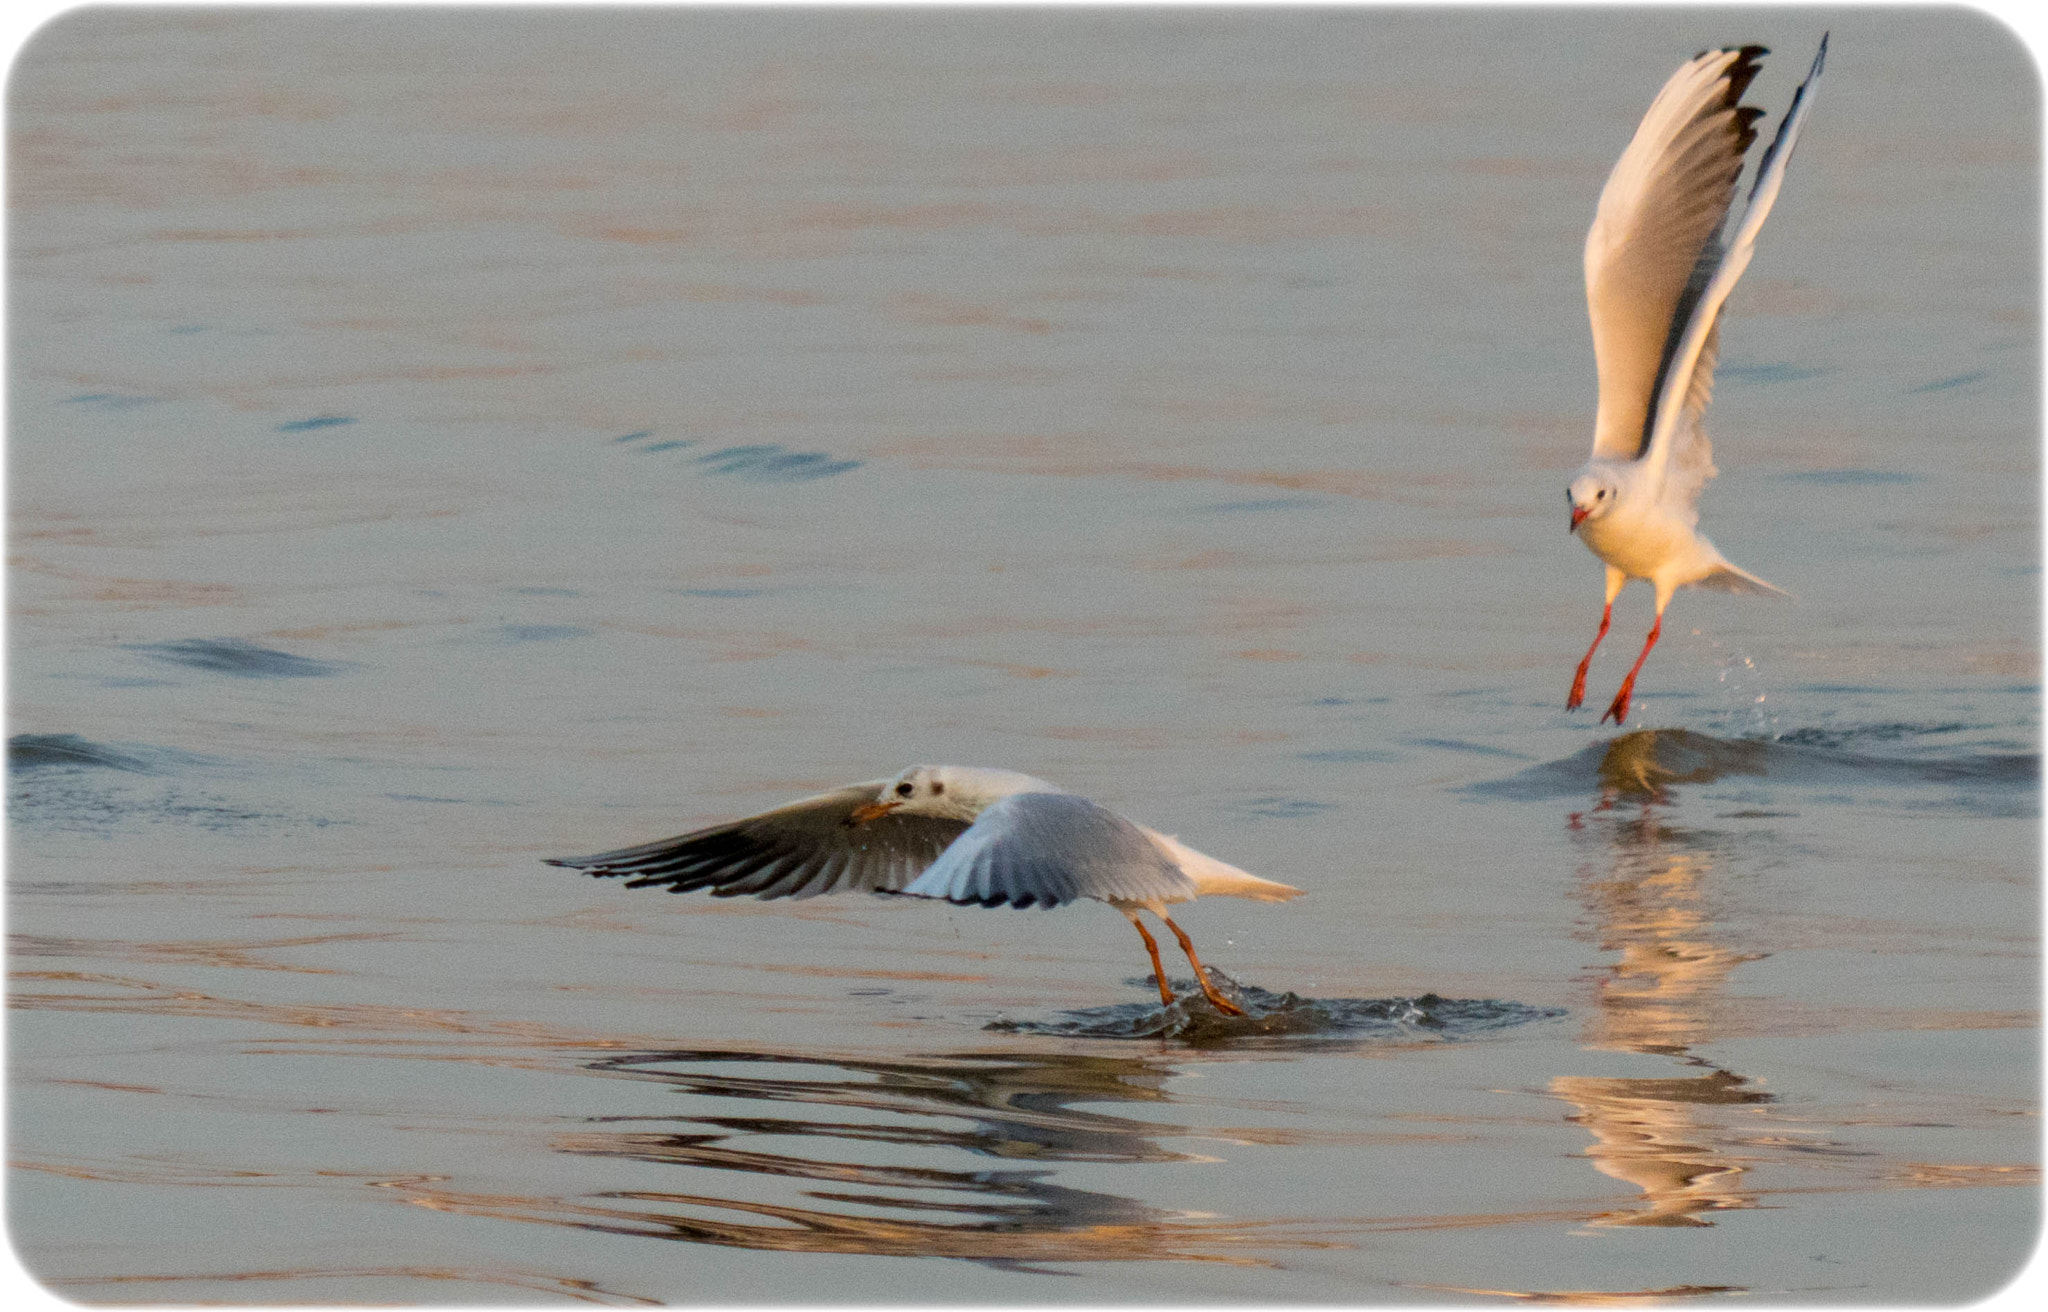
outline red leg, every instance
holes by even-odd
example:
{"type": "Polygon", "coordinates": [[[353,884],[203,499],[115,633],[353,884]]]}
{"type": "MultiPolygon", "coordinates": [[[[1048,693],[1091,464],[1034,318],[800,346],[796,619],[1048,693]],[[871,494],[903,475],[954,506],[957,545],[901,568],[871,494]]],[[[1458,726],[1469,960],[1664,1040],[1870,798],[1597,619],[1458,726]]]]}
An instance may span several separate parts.
{"type": "Polygon", "coordinates": [[[1603,715],[1602,722],[1611,717],[1619,727],[1625,724],[1634,682],[1647,657],[1659,638],[1661,627],[1661,613],[1649,633],[1641,653],[1622,684],[1613,702],[1603,715]]]}
{"type": "Polygon", "coordinates": [[[1243,1016],[1244,1011],[1218,992],[1207,978],[1206,971],[1200,962],[1190,938],[1171,918],[1162,912],[1161,919],[1174,934],[1194,969],[1196,979],[1206,997],[1218,1010],[1228,1015],[1243,1016]]]}
{"type": "Polygon", "coordinates": [[[1132,923],[1143,939],[1151,959],[1163,1005],[1170,1006],[1174,1003],[1175,999],[1167,980],[1156,941],[1134,913],[1126,912],[1132,923]]]}
{"type": "Polygon", "coordinates": [[[1577,710],[1583,702],[1586,680],[1591,661],[1596,650],[1607,634],[1610,626],[1612,605],[1611,601],[1603,608],[1603,616],[1596,636],[1577,670],[1567,703],[1567,710],[1577,710]]]}

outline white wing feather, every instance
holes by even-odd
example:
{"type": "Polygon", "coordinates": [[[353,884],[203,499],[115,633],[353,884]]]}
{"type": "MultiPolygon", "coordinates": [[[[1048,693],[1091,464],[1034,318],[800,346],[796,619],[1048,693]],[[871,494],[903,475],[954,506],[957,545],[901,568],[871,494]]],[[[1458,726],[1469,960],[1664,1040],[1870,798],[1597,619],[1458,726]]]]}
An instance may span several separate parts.
{"type": "Polygon", "coordinates": [[[1630,461],[1647,450],[1655,399],[1682,326],[1720,261],[1716,241],[1731,206],[1744,155],[1755,136],[1752,124],[1761,111],[1738,103],[1757,70],[1761,46],[1703,52],[1678,70],[1659,93],[1604,186],[1584,252],[1588,305],[1599,377],[1599,399],[1593,458],[1630,461]]]}

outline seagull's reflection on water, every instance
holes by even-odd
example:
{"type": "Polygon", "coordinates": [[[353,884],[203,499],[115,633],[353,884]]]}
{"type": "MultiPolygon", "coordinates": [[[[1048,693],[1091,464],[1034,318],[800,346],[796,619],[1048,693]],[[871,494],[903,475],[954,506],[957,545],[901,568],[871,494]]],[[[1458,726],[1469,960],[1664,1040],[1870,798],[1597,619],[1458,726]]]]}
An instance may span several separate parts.
{"type": "MultiPolygon", "coordinates": [[[[594,1076],[664,1086],[646,1113],[592,1118],[551,1140],[561,1154],[623,1162],[612,1187],[568,1199],[500,1198],[448,1192],[435,1180],[395,1182],[423,1206],[630,1235],[757,1250],[951,1258],[1014,1268],[1101,1260],[1187,1260],[1270,1266],[1276,1251],[1350,1246],[1328,1218],[1265,1214],[1254,1218],[1170,1208],[1071,1182],[1103,1179],[1076,1164],[1145,1168],[1217,1161],[1198,1145],[1306,1145],[1318,1132],[1268,1124],[1228,1127],[1170,1120],[1176,1062],[1167,1055],[1049,1050],[876,1057],[783,1053],[745,1048],[705,1048],[616,1054],[583,1065],[594,1076]]],[[[1227,1031],[1269,1051],[1287,1035],[1347,1036],[1354,1042],[1436,1042],[1559,1013],[1512,1003],[1424,998],[1311,1000],[1237,984],[1220,975],[1217,982],[1246,1003],[1247,1017],[1226,1017],[1194,994],[1171,1006],[1110,1007],[1008,1028],[1044,1036],[1141,1037],[1179,1026],[1218,1042],[1227,1031]]],[[[1161,1180],[1150,1174],[1131,1183],[1156,1192],[1161,1180]]]]}
{"type": "Polygon", "coordinates": [[[1265,1264],[1242,1249],[1333,1245],[1278,1224],[1221,1220],[1155,1207],[1118,1194],[1055,1183],[1055,1163],[1156,1164],[1204,1160],[1161,1141],[1216,1132],[1094,1109],[1102,1105],[1167,1105],[1170,1064],[1132,1056],[1059,1053],[938,1055],[887,1061],[726,1050],[643,1052],[589,1064],[598,1075],[663,1084],[689,1101],[671,1114],[599,1119],[554,1141],[560,1152],[688,1169],[684,1189],[623,1189],[600,1195],[608,1205],[572,1223],[622,1233],[760,1250],[946,1257],[1000,1265],[1151,1258],[1265,1264]],[[794,1195],[764,1200],[763,1177],[799,1182],[794,1195]]]}
{"type": "MultiPolygon", "coordinates": [[[[1592,824],[1577,814],[1571,820],[1588,853],[1577,874],[1588,925],[1602,950],[1621,954],[1600,979],[1596,1008],[1587,1014],[1585,1041],[1590,1048],[1676,1057],[1702,1073],[1648,1078],[1557,1077],[1551,1088],[1578,1109],[1573,1118],[1595,1136],[1586,1154],[1600,1172],[1641,1190],[1642,1206],[1607,1211],[1590,1222],[1598,1226],[1706,1226],[1705,1212],[1757,1206],[1743,1179],[1749,1169],[1740,1134],[1709,1110],[1769,1103],[1773,1098],[1743,1077],[1692,1053],[1723,1034],[1729,976],[1739,965],[1763,954],[1743,949],[1710,914],[1718,837],[1669,825],[1656,810],[1668,782],[1709,780],[1717,774],[1684,737],[1669,742],[1655,730],[1616,738],[1598,765],[1605,796],[1592,824]],[[1629,795],[1641,802],[1634,815],[1615,804],[1629,795]],[[1665,761],[1675,747],[1685,761],[1665,761]]],[[[1730,770],[1762,773],[1739,754],[1730,770]]]]}

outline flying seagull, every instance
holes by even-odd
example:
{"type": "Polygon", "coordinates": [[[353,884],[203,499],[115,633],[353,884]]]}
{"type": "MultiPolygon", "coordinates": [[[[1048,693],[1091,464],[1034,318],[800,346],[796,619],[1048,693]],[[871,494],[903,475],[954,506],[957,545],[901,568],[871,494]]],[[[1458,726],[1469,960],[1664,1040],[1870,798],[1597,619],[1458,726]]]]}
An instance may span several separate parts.
{"type": "Polygon", "coordinates": [[[1703,52],[1682,66],[1660,91],[1605,184],[1586,243],[1584,264],[1599,383],[1599,400],[1591,459],[1569,483],[1570,528],[1606,566],[1606,603],[1598,633],[1578,667],[1566,707],[1581,706],[1589,663],[1610,625],[1613,601],[1630,578],[1646,579],[1655,589],[1656,619],[1640,654],[1603,718],[1625,723],[1635,679],[1660,633],[1662,615],[1676,588],[1686,586],[1783,596],[1783,591],[1727,561],[1697,529],[1697,497],[1716,471],[1701,420],[1711,398],[1722,307],[1752,256],[1757,235],[1777,196],[1824,63],[1826,36],[1762,160],[1732,239],[1722,241],[1740,173],[1763,110],[1738,103],[1768,50],[1754,45],[1703,52]]]}
{"type": "Polygon", "coordinates": [[[709,888],[714,896],[805,897],[848,891],[890,893],[985,906],[1054,907],[1085,897],[1107,902],[1128,916],[1146,944],[1163,1003],[1175,1002],[1155,939],[1138,917],[1140,909],[1156,915],[1177,938],[1207,999],[1222,1013],[1244,1014],[1212,986],[1187,934],[1168,915],[1165,905],[1214,894],[1280,902],[1300,895],[1299,889],[1251,875],[1042,780],[1004,770],[919,764],[890,779],[852,784],[745,818],[631,848],[547,862],[604,876],[629,876],[627,887],[665,887],[674,893],[709,888]]]}

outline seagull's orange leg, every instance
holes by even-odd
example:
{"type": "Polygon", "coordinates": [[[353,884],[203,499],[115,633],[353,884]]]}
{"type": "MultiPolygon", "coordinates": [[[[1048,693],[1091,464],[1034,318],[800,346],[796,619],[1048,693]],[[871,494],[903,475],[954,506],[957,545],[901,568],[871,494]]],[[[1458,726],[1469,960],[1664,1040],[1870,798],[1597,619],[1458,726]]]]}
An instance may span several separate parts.
{"type": "Polygon", "coordinates": [[[1209,981],[1205,970],[1198,958],[1189,936],[1165,912],[1159,911],[1160,918],[1174,934],[1193,967],[1196,979],[1206,997],[1218,1010],[1228,1015],[1241,1016],[1245,1014],[1242,1009],[1220,994],[1209,981]]]}
{"type": "Polygon", "coordinates": [[[1142,923],[1134,911],[1124,910],[1126,914],[1143,939],[1151,959],[1163,1004],[1171,1007],[1175,1000],[1166,976],[1155,939],[1142,923]]]}
{"type": "Polygon", "coordinates": [[[1659,638],[1661,629],[1661,609],[1638,658],[1623,682],[1614,700],[1602,718],[1602,722],[1611,717],[1619,728],[1625,724],[1634,682],[1647,657],[1659,638]]]}
{"type": "Polygon", "coordinates": [[[1586,681],[1591,661],[1595,652],[1608,633],[1611,621],[1612,603],[1611,599],[1603,609],[1603,616],[1596,636],[1578,667],[1567,702],[1567,710],[1577,710],[1583,702],[1586,681]]]}

